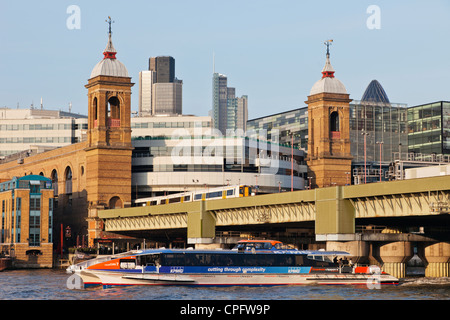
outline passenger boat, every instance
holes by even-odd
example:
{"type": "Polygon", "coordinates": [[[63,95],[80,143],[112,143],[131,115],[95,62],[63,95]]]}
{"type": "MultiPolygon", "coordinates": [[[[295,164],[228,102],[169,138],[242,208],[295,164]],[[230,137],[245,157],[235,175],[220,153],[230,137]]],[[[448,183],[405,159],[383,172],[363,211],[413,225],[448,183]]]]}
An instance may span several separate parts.
{"type": "Polygon", "coordinates": [[[320,284],[366,285],[371,284],[399,284],[399,279],[371,267],[360,267],[340,266],[329,258],[347,256],[348,252],[328,251],[314,251],[283,248],[282,242],[267,240],[265,241],[250,241],[240,242],[234,249],[228,250],[161,249],[153,249],[132,251],[116,255],[106,256],[85,261],[70,266],[66,271],[79,275],[83,281],[84,287],[99,285],[106,287],[124,285],[155,285],[230,286],[242,285],[247,286],[266,286],[320,284]]]}

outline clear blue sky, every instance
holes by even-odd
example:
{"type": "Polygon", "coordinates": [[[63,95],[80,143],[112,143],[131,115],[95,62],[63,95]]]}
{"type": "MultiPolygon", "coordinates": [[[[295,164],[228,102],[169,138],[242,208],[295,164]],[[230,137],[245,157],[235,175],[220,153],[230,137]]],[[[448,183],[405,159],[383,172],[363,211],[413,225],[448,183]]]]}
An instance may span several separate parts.
{"type": "Polygon", "coordinates": [[[320,78],[325,59],[324,40],[333,39],[331,61],[336,71],[336,77],[344,83],[352,99],[359,100],[370,81],[376,79],[381,83],[391,101],[415,105],[441,100],[450,100],[449,80],[450,68],[450,0],[412,1],[361,1],[236,0],[102,1],[12,1],[0,0],[0,106],[28,108],[32,102],[38,107],[42,96],[45,108],[68,110],[69,101],[74,105],[72,111],[87,114],[87,91],[84,87],[95,64],[102,59],[107,40],[107,26],[105,19],[110,15],[113,19],[113,42],[118,52],[117,58],[125,64],[134,83],[131,109],[138,109],[138,72],[148,68],[148,57],[168,54],[176,59],[176,77],[183,80],[183,114],[207,115],[211,107],[211,87],[213,67],[213,51],[215,55],[215,70],[228,76],[228,85],[236,88],[236,95],[249,95],[249,119],[305,106],[305,101],[313,84],[320,78]],[[71,15],[66,12],[69,5],[77,5],[80,9],[80,29],[69,30],[65,23],[71,15]],[[371,4],[380,7],[380,29],[369,29],[365,23],[373,15],[365,11],[371,4]]]}

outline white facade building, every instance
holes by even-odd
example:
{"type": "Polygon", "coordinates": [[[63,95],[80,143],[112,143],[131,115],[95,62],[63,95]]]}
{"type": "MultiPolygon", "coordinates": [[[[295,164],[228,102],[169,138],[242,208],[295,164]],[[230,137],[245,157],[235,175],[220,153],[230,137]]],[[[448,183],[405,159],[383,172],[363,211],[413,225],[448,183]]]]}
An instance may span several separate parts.
{"type": "Polygon", "coordinates": [[[66,112],[53,110],[33,109],[18,109],[0,108],[0,156],[3,157],[39,146],[42,149],[49,149],[56,148],[83,141],[86,137],[86,132],[88,125],[87,116],[66,112]]]}

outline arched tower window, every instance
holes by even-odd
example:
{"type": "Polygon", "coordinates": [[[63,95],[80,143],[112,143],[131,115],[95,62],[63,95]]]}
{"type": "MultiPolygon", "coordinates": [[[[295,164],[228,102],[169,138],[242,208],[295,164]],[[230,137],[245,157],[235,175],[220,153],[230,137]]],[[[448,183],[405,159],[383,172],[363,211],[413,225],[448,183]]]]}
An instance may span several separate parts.
{"type": "Polygon", "coordinates": [[[57,169],[54,169],[51,174],[51,178],[52,184],[54,191],[54,195],[57,196],[58,194],[58,174],[56,170],[57,169]]]}
{"type": "Polygon", "coordinates": [[[111,127],[120,127],[120,102],[118,98],[114,96],[114,97],[109,98],[108,103],[108,115],[107,113],[108,119],[108,126],[111,127]]]}
{"type": "Polygon", "coordinates": [[[340,130],[339,115],[337,111],[335,111],[331,113],[330,118],[330,138],[333,139],[340,139],[340,130]]]}
{"type": "Polygon", "coordinates": [[[339,115],[337,111],[335,111],[331,113],[330,118],[330,131],[339,132],[340,130],[339,125],[339,115]]]}
{"type": "Polygon", "coordinates": [[[115,196],[116,197],[112,197],[109,202],[109,208],[112,209],[119,208],[123,208],[122,201],[119,197],[115,196]]]}
{"type": "Polygon", "coordinates": [[[65,171],[65,193],[67,194],[71,194],[72,192],[72,171],[70,167],[68,166],[65,171]]]}
{"type": "Polygon", "coordinates": [[[98,125],[98,104],[96,96],[93,101],[93,108],[92,113],[94,121],[94,127],[97,127],[98,125]]]}

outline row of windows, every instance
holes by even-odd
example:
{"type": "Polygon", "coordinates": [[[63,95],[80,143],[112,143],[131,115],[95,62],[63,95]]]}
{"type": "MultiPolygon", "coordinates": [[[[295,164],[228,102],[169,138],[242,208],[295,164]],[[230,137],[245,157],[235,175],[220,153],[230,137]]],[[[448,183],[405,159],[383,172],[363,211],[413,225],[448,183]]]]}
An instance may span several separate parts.
{"type": "Polygon", "coordinates": [[[199,122],[201,121],[198,121],[194,122],[146,122],[138,123],[140,122],[131,123],[131,128],[187,128],[204,127],[209,128],[212,124],[208,121],[204,122],[206,121],[199,122]]]}
{"type": "Polygon", "coordinates": [[[71,130],[88,129],[88,123],[83,123],[81,124],[4,124],[0,125],[0,131],[17,131],[38,130],[71,130]]]}
{"type": "Polygon", "coordinates": [[[32,143],[74,143],[78,141],[79,140],[73,137],[8,137],[6,138],[0,138],[0,143],[27,143],[25,144],[32,143]]]}
{"type": "Polygon", "coordinates": [[[247,254],[241,253],[231,254],[209,253],[170,253],[161,255],[161,265],[166,266],[202,266],[206,267],[223,266],[267,266],[280,267],[313,265],[314,261],[309,260],[302,255],[262,254],[247,254]]]}

